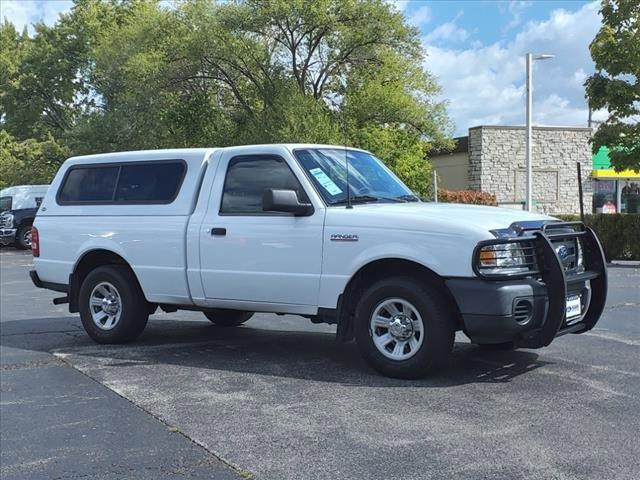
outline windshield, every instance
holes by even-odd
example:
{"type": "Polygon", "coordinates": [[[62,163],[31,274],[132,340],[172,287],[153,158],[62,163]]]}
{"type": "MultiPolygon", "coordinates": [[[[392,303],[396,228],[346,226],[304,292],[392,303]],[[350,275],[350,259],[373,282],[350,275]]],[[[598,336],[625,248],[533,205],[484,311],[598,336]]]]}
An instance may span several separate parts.
{"type": "Polygon", "coordinates": [[[298,149],[294,151],[296,157],[323,198],[328,205],[342,205],[347,203],[347,171],[345,159],[345,153],[348,157],[349,189],[352,203],[385,202],[397,202],[420,201],[417,197],[375,157],[369,153],[358,151],[335,148],[316,148],[312,149],[298,149]]]}
{"type": "Polygon", "coordinates": [[[0,197],[0,212],[11,210],[12,204],[12,197],[10,196],[6,196],[4,197],[0,197]]]}

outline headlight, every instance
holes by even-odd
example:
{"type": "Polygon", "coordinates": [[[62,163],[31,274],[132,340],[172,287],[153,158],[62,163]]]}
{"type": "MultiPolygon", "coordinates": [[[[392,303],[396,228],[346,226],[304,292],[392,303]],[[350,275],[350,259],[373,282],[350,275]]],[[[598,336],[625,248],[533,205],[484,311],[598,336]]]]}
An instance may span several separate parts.
{"type": "Polygon", "coordinates": [[[477,268],[482,275],[504,275],[526,273],[536,269],[535,252],[534,245],[530,242],[509,242],[486,245],[480,248],[477,254],[476,261],[477,268]]]}
{"type": "Polygon", "coordinates": [[[5,213],[0,216],[0,225],[4,227],[5,228],[13,228],[14,216],[14,215],[9,213],[5,213]]]}

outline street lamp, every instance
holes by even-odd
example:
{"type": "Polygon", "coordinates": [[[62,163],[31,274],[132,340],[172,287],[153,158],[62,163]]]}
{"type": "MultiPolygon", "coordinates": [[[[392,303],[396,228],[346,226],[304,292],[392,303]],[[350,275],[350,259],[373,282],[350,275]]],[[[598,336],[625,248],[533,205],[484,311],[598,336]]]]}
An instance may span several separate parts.
{"type": "Polygon", "coordinates": [[[527,211],[532,211],[532,124],[532,64],[534,60],[545,60],[554,58],[554,55],[546,54],[539,54],[535,55],[531,53],[526,53],[526,91],[527,95],[526,104],[526,201],[525,206],[527,211]]]}

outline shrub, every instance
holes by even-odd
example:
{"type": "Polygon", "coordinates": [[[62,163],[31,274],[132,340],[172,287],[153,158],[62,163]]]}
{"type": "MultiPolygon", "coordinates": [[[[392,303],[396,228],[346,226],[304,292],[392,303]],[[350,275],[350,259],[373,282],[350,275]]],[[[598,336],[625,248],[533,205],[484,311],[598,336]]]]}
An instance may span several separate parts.
{"type": "Polygon", "coordinates": [[[456,203],[471,204],[497,206],[497,204],[495,196],[486,192],[469,190],[454,190],[438,189],[438,201],[446,203],[456,203]]]}
{"type": "MultiPolygon", "coordinates": [[[[640,214],[590,214],[585,216],[585,224],[594,230],[601,242],[608,261],[615,260],[640,260],[640,214]]],[[[579,215],[557,215],[555,216],[567,221],[580,221],[579,215]]]]}

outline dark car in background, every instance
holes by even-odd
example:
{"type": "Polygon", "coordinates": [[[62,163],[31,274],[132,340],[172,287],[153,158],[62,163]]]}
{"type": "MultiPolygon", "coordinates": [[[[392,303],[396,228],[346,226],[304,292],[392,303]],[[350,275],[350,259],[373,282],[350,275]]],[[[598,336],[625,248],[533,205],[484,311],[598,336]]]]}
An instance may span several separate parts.
{"type": "Polygon", "coordinates": [[[13,245],[18,248],[23,249],[31,249],[31,227],[39,207],[49,187],[48,185],[22,185],[20,186],[13,186],[0,190],[0,246],[13,245]]]}

